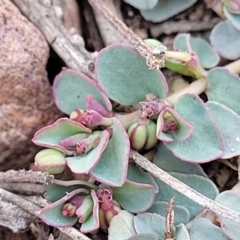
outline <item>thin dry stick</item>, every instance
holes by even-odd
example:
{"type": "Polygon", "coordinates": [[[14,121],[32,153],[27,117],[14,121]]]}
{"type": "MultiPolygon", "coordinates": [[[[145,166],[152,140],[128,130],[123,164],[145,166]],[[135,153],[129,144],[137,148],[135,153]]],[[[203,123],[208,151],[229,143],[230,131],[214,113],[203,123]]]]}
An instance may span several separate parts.
{"type": "Polygon", "coordinates": [[[146,62],[149,67],[155,69],[156,69],[160,68],[164,66],[164,62],[163,57],[167,47],[161,46],[158,49],[154,50],[150,47],[137,35],[129,28],[119,19],[110,12],[106,5],[104,1],[100,0],[88,0],[92,7],[101,13],[113,26],[122,36],[130,42],[139,53],[139,54],[145,58],[146,58],[146,62]]]}
{"type": "Polygon", "coordinates": [[[10,170],[6,172],[0,172],[0,182],[24,182],[48,184],[53,182],[54,178],[54,176],[46,172],[37,172],[29,170],[29,171],[24,170],[20,170],[16,171],[14,170],[10,170]]]}
{"type": "MultiPolygon", "coordinates": [[[[35,204],[20,197],[19,196],[0,188],[0,199],[5,200],[5,201],[13,204],[28,212],[37,217],[39,217],[39,213],[41,209],[40,207],[39,207],[35,204]]],[[[61,227],[57,228],[62,232],[70,237],[71,239],[76,240],[92,240],[83,234],[75,229],[76,228],[69,227],[65,228],[61,227]]]]}
{"type": "Polygon", "coordinates": [[[130,154],[130,158],[132,158],[134,162],[165,183],[171,187],[175,190],[202,206],[210,210],[218,215],[233,221],[240,224],[240,213],[221,205],[214,201],[199,193],[185,184],[176,179],[166,172],[159,168],[154,164],[150,162],[144,157],[135,151],[131,150],[130,154]]]}

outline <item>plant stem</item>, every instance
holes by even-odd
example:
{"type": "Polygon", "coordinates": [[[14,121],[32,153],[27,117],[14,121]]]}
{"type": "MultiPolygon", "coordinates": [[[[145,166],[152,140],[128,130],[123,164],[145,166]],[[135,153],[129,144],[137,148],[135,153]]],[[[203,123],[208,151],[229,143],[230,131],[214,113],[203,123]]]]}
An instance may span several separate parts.
{"type": "Polygon", "coordinates": [[[219,204],[213,200],[210,199],[196,191],[172,176],[158,167],[154,164],[150,162],[144,157],[135,151],[131,150],[130,155],[130,157],[134,162],[147,171],[157,178],[165,183],[171,187],[175,190],[187,197],[193,201],[217,214],[218,215],[235,222],[240,224],[240,213],[219,204]]]}
{"type": "Polygon", "coordinates": [[[136,110],[136,111],[129,113],[125,114],[121,114],[115,113],[114,116],[115,117],[119,120],[125,129],[127,129],[134,120],[139,118],[140,116],[140,112],[141,114],[140,110],[136,110]]]}
{"type": "Polygon", "coordinates": [[[171,51],[166,51],[164,58],[166,58],[164,59],[168,58],[181,61],[184,62],[190,62],[192,58],[191,54],[187,52],[183,52],[171,51]]]}
{"type": "Polygon", "coordinates": [[[235,61],[230,63],[230,64],[225,65],[225,68],[229,70],[231,73],[240,74],[240,59],[239,59],[235,61]]]}
{"type": "Polygon", "coordinates": [[[206,78],[201,78],[191,83],[191,84],[177,92],[174,93],[165,99],[169,104],[173,106],[177,101],[179,98],[185,94],[189,93],[190,94],[194,94],[198,95],[202,93],[206,90],[208,83],[206,78]]]}

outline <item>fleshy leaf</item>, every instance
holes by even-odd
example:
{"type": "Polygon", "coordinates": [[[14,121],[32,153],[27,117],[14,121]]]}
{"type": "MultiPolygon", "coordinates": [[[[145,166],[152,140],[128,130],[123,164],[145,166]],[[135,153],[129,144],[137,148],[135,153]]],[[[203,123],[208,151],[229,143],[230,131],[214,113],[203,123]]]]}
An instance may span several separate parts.
{"type": "Polygon", "coordinates": [[[154,8],[158,1],[159,0],[137,0],[139,1],[131,0],[123,0],[127,3],[140,10],[145,10],[154,8]]]}
{"type": "Polygon", "coordinates": [[[67,217],[63,216],[62,211],[62,209],[65,203],[71,198],[77,194],[81,193],[87,193],[89,192],[85,189],[78,189],[64,195],[66,196],[57,201],[42,209],[40,213],[40,216],[43,221],[49,225],[57,227],[66,227],[73,226],[77,221],[77,216],[75,215],[72,217],[67,217]]]}
{"type": "Polygon", "coordinates": [[[207,104],[215,120],[217,126],[221,133],[224,143],[224,154],[220,157],[223,159],[228,159],[235,156],[240,155],[240,116],[235,113],[235,112],[228,108],[226,106],[216,102],[210,101],[208,101],[207,104]]]}
{"type": "Polygon", "coordinates": [[[108,110],[111,111],[112,107],[110,102],[106,95],[104,94],[96,83],[85,75],[81,73],[74,70],[67,69],[63,70],[55,77],[53,85],[53,92],[56,104],[59,109],[66,114],[69,114],[76,108],[86,109],[86,98],[90,95],[93,97],[108,110]]]}
{"type": "Polygon", "coordinates": [[[170,172],[174,172],[188,174],[195,174],[200,176],[207,177],[202,168],[199,164],[195,164],[182,161],[174,156],[171,151],[169,151],[163,143],[159,143],[156,155],[155,156],[153,161],[157,166],[165,171],[170,172]]]}
{"type": "Polygon", "coordinates": [[[122,187],[113,187],[111,188],[113,193],[114,198],[122,207],[124,209],[133,213],[143,212],[144,211],[151,207],[155,199],[155,191],[152,185],[147,184],[143,184],[137,183],[127,180],[122,187]]]}
{"type": "Polygon", "coordinates": [[[209,71],[207,76],[209,84],[209,86],[206,92],[208,99],[213,101],[218,102],[226,106],[234,111],[239,115],[240,115],[240,107],[239,109],[240,96],[239,91],[240,93],[240,80],[238,76],[229,72],[227,69],[221,68],[216,68],[209,71]]]}
{"type": "Polygon", "coordinates": [[[68,118],[60,118],[52,124],[45,127],[44,127],[36,132],[32,140],[34,144],[45,147],[48,147],[57,149],[65,153],[70,153],[67,149],[60,145],[60,141],[73,135],[80,133],[89,133],[92,131],[81,124],[74,121],[68,118]]]}
{"type": "Polygon", "coordinates": [[[193,126],[194,130],[191,137],[184,142],[178,141],[174,141],[170,143],[164,143],[168,149],[172,151],[175,156],[185,161],[196,163],[203,163],[211,161],[216,159],[220,157],[223,153],[223,145],[221,137],[214,123],[208,110],[202,100],[198,96],[189,94],[184,94],[178,101],[175,106],[175,110],[179,115],[193,126]]]}
{"type": "Polygon", "coordinates": [[[190,234],[190,239],[193,240],[205,239],[218,240],[228,240],[228,238],[221,229],[221,228],[213,224],[209,219],[204,218],[200,218],[193,221],[189,232],[190,234]]]}
{"type": "Polygon", "coordinates": [[[101,133],[100,140],[97,146],[85,155],[80,155],[66,158],[68,167],[72,170],[71,171],[77,174],[88,174],[97,164],[100,158],[108,143],[109,139],[109,132],[106,130],[105,130],[101,133]]]}
{"type": "Polygon", "coordinates": [[[84,222],[82,224],[80,230],[83,233],[87,233],[92,232],[98,229],[100,225],[99,218],[99,205],[98,198],[97,198],[95,190],[92,189],[91,191],[91,195],[93,200],[94,205],[93,208],[93,212],[91,216],[84,222]]]}
{"type": "Polygon", "coordinates": [[[240,40],[240,31],[233,27],[230,21],[228,20],[224,20],[226,21],[222,21],[215,25],[215,26],[211,32],[210,37],[211,44],[222,57],[231,60],[235,60],[239,58],[240,56],[240,43],[239,38],[240,40]]]}
{"type": "MultiPolygon", "coordinates": [[[[237,194],[233,192],[229,191],[225,191],[221,193],[220,193],[215,200],[217,202],[238,212],[240,212],[240,196],[237,194]]],[[[218,218],[220,221],[221,227],[224,233],[231,239],[235,240],[239,239],[240,233],[240,224],[236,223],[232,221],[222,217],[219,214],[218,218]]]]}
{"type": "MultiPolygon", "coordinates": [[[[179,205],[174,205],[174,209],[173,207],[174,213],[174,224],[176,225],[180,223],[186,223],[188,222],[190,218],[190,214],[188,210],[184,207],[179,205]]],[[[160,201],[162,202],[158,201],[154,203],[151,208],[147,210],[147,212],[154,213],[158,214],[164,217],[166,216],[167,206],[168,208],[168,203],[166,202],[160,201]]]]}
{"type": "Polygon", "coordinates": [[[240,14],[234,14],[229,12],[225,6],[223,8],[224,14],[226,17],[237,30],[240,30],[240,14]]]}
{"type": "Polygon", "coordinates": [[[156,135],[158,139],[164,142],[171,142],[175,140],[181,141],[181,142],[185,141],[189,138],[191,137],[193,131],[193,127],[190,123],[185,120],[175,111],[171,108],[170,107],[166,107],[159,115],[157,122],[157,131],[156,135]],[[178,125],[178,129],[177,131],[169,132],[163,132],[164,125],[166,121],[164,118],[166,114],[170,116],[175,120],[177,125],[178,125]]]}
{"type": "Polygon", "coordinates": [[[125,130],[117,118],[113,118],[113,127],[112,125],[113,132],[112,136],[98,163],[96,167],[92,169],[90,173],[92,177],[93,177],[98,181],[106,184],[110,186],[122,186],[126,179],[127,175],[127,171],[129,159],[130,144],[128,136],[125,130]]]}
{"type": "Polygon", "coordinates": [[[196,0],[183,0],[179,1],[171,0],[159,0],[158,3],[153,9],[149,10],[141,11],[141,14],[146,20],[154,22],[161,22],[183,11],[191,6],[198,1],[196,0]]]}
{"type": "Polygon", "coordinates": [[[104,90],[109,97],[115,101],[123,105],[129,105],[136,104],[144,100],[147,94],[151,93],[155,94],[159,98],[163,98],[166,96],[168,89],[165,78],[162,73],[158,70],[149,69],[144,58],[141,56],[131,48],[123,45],[117,44],[119,45],[113,45],[101,50],[96,60],[96,73],[99,84],[104,90]]]}
{"type": "Polygon", "coordinates": [[[148,184],[153,186],[155,190],[155,192],[158,192],[158,187],[155,181],[151,175],[147,172],[144,172],[142,169],[135,165],[131,164],[129,164],[128,171],[127,179],[131,181],[139,183],[148,184]]]}
{"type": "Polygon", "coordinates": [[[204,39],[200,38],[196,38],[189,36],[189,40],[190,48],[192,49],[188,49],[188,34],[178,34],[174,40],[173,47],[176,49],[180,49],[183,51],[189,51],[189,50],[194,52],[198,55],[200,63],[200,65],[204,68],[209,69],[215,67],[218,63],[220,59],[217,53],[216,52],[204,39]]]}
{"type": "Polygon", "coordinates": [[[143,214],[138,214],[138,215],[134,217],[134,224],[136,232],[141,234],[142,233],[148,233],[155,234],[157,235],[159,240],[162,239],[164,239],[165,233],[165,218],[157,214],[153,213],[141,213],[143,214]]]}
{"type": "Polygon", "coordinates": [[[190,240],[190,237],[188,232],[184,224],[180,223],[176,228],[175,233],[176,239],[179,240],[190,240]]]}
{"type": "Polygon", "coordinates": [[[125,239],[134,235],[135,235],[136,232],[134,228],[133,221],[134,215],[124,210],[121,211],[117,214],[119,215],[114,216],[111,221],[110,224],[108,231],[109,232],[108,239],[109,240],[120,240],[125,239]]]}
{"type": "MultiPolygon", "coordinates": [[[[156,195],[156,201],[163,201],[168,202],[171,197],[175,196],[175,204],[178,205],[182,206],[188,209],[190,214],[190,220],[198,214],[203,208],[203,207],[199,205],[175,190],[174,190],[163,182],[158,179],[154,178],[157,183],[159,187],[159,191],[156,195]]],[[[170,173],[170,174],[182,182],[211,199],[215,199],[218,193],[218,190],[211,180],[208,179],[204,177],[192,174],[188,174],[174,173],[170,173]]]]}
{"type": "Polygon", "coordinates": [[[131,237],[126,239],[127,240],[158,240],[158,236],[154,234],[137,234],[131,237]]]}

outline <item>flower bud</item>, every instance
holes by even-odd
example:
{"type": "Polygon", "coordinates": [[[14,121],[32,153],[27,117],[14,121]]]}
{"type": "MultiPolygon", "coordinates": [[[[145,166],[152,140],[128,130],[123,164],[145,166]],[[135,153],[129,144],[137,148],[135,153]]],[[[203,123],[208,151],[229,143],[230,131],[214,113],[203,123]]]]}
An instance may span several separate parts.
{"type": "Polygon", "coordinates": [[[53,149],[44,149],[37,153],[35,157],[35,164],[39,170],[44,172],[48,172],[51,174],[58,174],[63,173],[66,167],[66,162],[65,157],[63,153],[57,150],[53,149]]]}
{"type": "Polygon", "coordinates": [[[91,133],[78,133],[80,134],[76,134],[60,141],[60,145],[67,149],[68,150],[75,150],[76,148],[76,144],[80,142],[81,140],[85,139],[90,136],[91,133]]]}
{"type": "Polygon", "coordinates": [[[176,132],[179,128],[179,127],[178,123],[174,117],[168,117],[168,118],[164,120],[164,125],[162,131],[165,132],[176,132]]]}
{"type": "Polygon", "coordinates": [[[93,209],[93,201],[91,197],[89,196],[85,196],[82,202],[81,206],[78,206],[80,207],[76,210],[76,214],[78,217],[79,224],[80,223],[82,223],[86,221],[92,213],[93,209]]]}
{"type": "Polygon", "coordinates": [[[128,131],[128,135],[131,143],[131,147],[136,150],[147,149],[149,149],[153,147],[157,142],[158,141],[156,137],[156,125],[153,121],[145,119],[145,121],[139,121],[135,122],[129,127],[128,131]]]}
{"type": "Polygon", "coordinates": [[[235,14],[239,14],[240,12],[240,0],[221,0],[221,2],[225,5],[229,12],[235,14]]]}
{"type": "Polygon", "coordinates": [[[62,209],[62,215],[66,217],[71,217],[75,215],[77,208],[78,208],[83,204],[84,200],[87,197],[85,196],[78,196],[76,195],[70,199],[69,200],[66,204],[65,203],[62,209]]]}
{"type": "Polygon", "coordinates": [[[106,118],[104,117],[96,111],[94,110],[87,110],[85,111],[81,109],[75,109],[70,115],[70,119],[71,119],[80,123],[86,126],[88,126],[93,127],[102,125],[103,126],[107,126],[107,127],[111,126],[113,122],[111,118],[106,118]]]}
{"type": "Polygon", "coordinates": [[[100,204],[99,215],[100,224],[101,228],[106,230],[108,227],[112,218],[116,215],[121,211],[121,208],[117,201],[113,199],[112,194],[112,192],[107,188],[103,188],[105,187],[101,188],[97,191],[97,196],[99,200],[100,204]]]}
{"type": "Polygon", "coordinates": [[[101,131],[94,131],[90,136],[85,139],[84,139],[77,143],[75,149],[76,153],[80,155],[84,155],[88,153],[91,150],[98,146],[100,139],[101,131]]]}

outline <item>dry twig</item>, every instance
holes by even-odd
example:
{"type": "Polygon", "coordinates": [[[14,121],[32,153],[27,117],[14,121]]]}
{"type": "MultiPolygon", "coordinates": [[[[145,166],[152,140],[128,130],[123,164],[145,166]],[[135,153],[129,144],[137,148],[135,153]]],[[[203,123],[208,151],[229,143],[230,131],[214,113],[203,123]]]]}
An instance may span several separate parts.
{"type": "Polygon", "coordinates": [[[159,168],[154,164],[150,162],[144,157],[135,151],[131,150],[130,155],[130,157],[134,162],[160,180],[174,189],[205,208],[210,210],[218,215],[238,223],[240,224],[240,213],[219,204],[213,200],[210,199],[191,188],[185,184],[181,182],[166,172],[159,168]]]}

